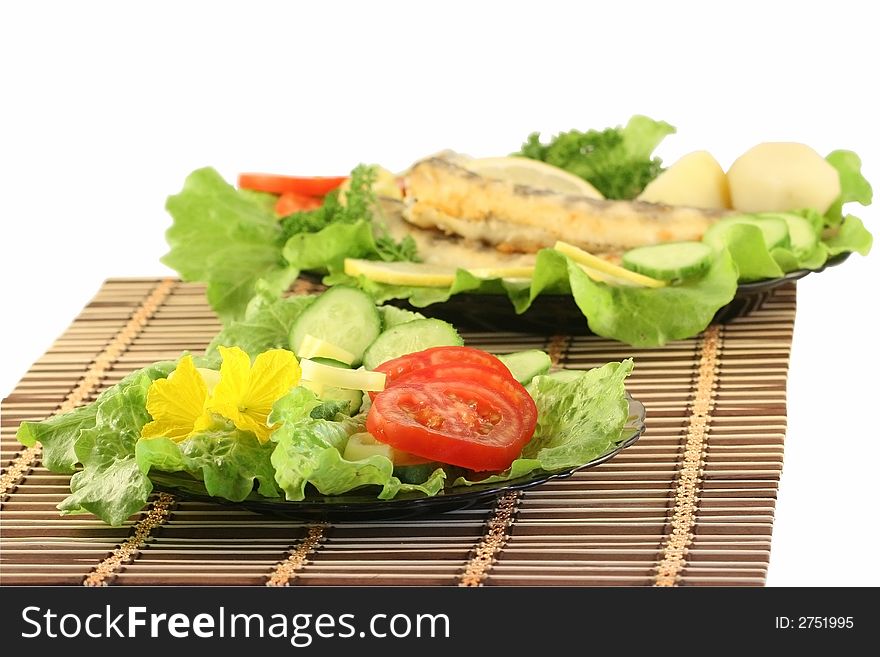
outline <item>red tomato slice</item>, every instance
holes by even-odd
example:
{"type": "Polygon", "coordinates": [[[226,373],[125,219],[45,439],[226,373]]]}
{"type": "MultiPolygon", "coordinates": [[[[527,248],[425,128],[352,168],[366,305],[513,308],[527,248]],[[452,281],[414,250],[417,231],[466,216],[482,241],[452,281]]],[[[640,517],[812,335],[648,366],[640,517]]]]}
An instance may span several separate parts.
{"type": "Polygon", "coordinates": [[[520,412],[523,420],[523,430],[527,432],[526,441],[532,436],[537,420],[537,410],[533,399],[521,384],[513,378],[508,372],[503,375],[494,370],[475,365],[443,364],[414,371],[399,377],[394,385],[417,385],[437,381],[462,381],[471,382],[487,388],[504,397],[505,401],[520,412]]]}
{"type": "Polygon", "coordinates": [[[378,394],[367,416],[367,430],[380,441],[423,458],[479,471],[501,471],[508,467],[519,454],[534,430],[534,421],[529,431],[523,411],[510,403],[503,395],[475,381],[439,380],[416,384],[401,383],[378,394]]]}
{"type": "Polygon", "coordinates": [[[278,194],[289,192],[310,196],[320,197],[339,187],[348,177],[299,177],[252,173],[244,173],[239,175],[238,184],[239,188],[278,194]]]}
{"type": "MultiPolygon", "coordinates": [[[[394,382],[411,373],[420,370],[446,364],[473,365],[485,367],[509,378],[513,379],[512,375],[507,367],[496,357],[483,351],[474,348],[455,346],[442,346],[428,349],[399,357],[385,362],[374,369],[386,373],[386,388],[390,387],[394,382]]],[[[370,393],[372,399],[377,393],[370,393]]]]}
{"type": "Polygon", "coordinates": [[[285,217],[296,212],[316,209],[324,203],[321,198],[311,196],[307,196],[293,192],[286,192],[279,197],[275,206],[275,212],[280,217],[285,217]]]}

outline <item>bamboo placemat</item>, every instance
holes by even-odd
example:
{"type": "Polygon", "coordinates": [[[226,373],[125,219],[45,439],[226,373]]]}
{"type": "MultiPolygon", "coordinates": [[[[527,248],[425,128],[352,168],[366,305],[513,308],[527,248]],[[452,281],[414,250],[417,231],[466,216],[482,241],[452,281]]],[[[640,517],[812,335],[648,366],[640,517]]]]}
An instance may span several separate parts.
{"type": "Polygon", "coordinates": [[[13,437],[18,425],[91,400],[130,371],[157,360],[177,357],[182,350],[202,351],[220,326],[205,300],[203,286],[171,280],[111,279],[3,402],[0,531],[0,584],[139,585],[762,585],[765,580],[786,420],[786,377],[795,311],[795,285],[781,288],[754,314],[660,349],[634,349],[602,338],[464,332],[467,344],[498,352],[544,347],[566,368],[588,368],[632,355],[637,365],[627,387],[648,407],[648,429],[641,441],[600,467],[520,493],[503,495],[493,504],[437,516],[401,521],[320,524],[265,517],[228,506],[192,502],[162,494],[124,527],[110,528],[92,516],[59,516],[55,507],[68,492],[69,477],[50,473],[39,465],[39,450],[23,450],[13,437]]]}

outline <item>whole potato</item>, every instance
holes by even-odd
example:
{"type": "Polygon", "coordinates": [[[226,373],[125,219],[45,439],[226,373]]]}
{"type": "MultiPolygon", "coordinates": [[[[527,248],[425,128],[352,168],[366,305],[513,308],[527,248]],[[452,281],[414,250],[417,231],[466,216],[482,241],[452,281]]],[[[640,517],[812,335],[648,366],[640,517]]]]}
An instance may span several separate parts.
{"type": "Polygon", "coordinates": [[[800,143],[768,142],[759,144],[746,152],[735,161],[727,173],[732,205],[735,210],[746,212],[785,211],[812,208],[824,213],[840,194],[840,180],[836,169],[810,147],[800,143]]]}

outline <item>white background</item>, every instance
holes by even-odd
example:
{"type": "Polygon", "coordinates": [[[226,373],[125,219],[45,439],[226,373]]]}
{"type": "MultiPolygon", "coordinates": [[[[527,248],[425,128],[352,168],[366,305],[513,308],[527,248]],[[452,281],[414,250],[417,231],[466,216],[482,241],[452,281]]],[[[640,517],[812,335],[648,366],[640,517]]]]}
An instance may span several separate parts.
{"type": "MultiPolygon", "coordinates": [[[[880,184],[877,124],[877,23],[867,13],[872,3],[836,1],[811,9],[807,3],[576,3],[452,2],[439,3],[101,2],[3,3],[0,15],[0,211],[3,299],[1,393],[6,394],[109,276],[170,274],[157,258],[166,251],[164,198],[179,189],[188,171],[210,163],[231,180],[239,170],[261,170],[295,174],[342,174],[361,161],[376,161],[395,171],[428,153],[449,147],[474,155],[507,154],[530,132],[613,126],[637,112],[668,121],[680,128],[657,152],[668,162],[691,150],[708,149],[726,166],[745,149],[762,140],[802,140],[824,154],[839,147],[859,151],[868,178],[880,184]]],[[[876,315],[879,252],[802,281],[789,382],[789,426],[768,581],[770,585],[877,585],[878,493],[878,335],[876,315]]],[[[857,210],[875,234],[880,234],[877,210],[857,210]]]]}

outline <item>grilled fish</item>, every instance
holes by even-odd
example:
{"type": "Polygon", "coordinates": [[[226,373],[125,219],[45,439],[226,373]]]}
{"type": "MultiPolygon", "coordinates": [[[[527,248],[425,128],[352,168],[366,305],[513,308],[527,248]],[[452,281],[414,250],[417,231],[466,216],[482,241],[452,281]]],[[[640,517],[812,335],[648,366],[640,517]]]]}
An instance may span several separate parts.
{"type": "Polygon", "coordinates": [[[594,253],[613,255],[638,246],[673,241],[700,240],[706,229],[716,220],[730,213],[722,210],[708,210],[635,201],[599,200],[582,196],[560,194],[481,176],[468,170],[460,161],[445,157],[431,157],[414,165],[405,177],[404,219],[419,228],[438,230],[448,235],[456,235],[470,242],[488,244],[505,254],[532,254],[561,240],[574,244],[594,253]]]}

